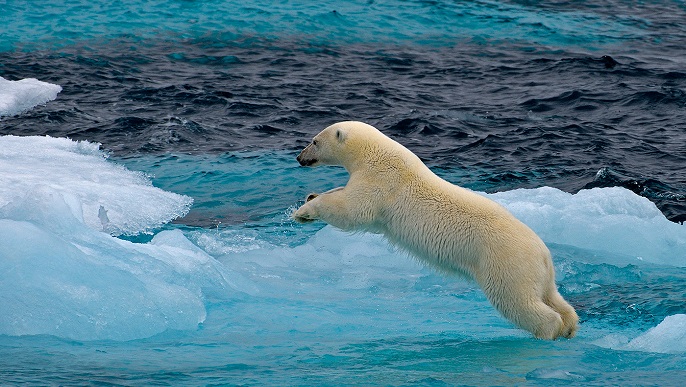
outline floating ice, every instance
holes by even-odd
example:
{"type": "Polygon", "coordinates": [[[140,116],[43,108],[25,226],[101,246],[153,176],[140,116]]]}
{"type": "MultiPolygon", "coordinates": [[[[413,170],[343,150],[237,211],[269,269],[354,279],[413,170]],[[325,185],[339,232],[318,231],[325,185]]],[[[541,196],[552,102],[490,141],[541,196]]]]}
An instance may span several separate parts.
{"type": "Polygon", "coordinates": [[[28,110],[38,105],[46,103],[55,99],[62,88],[58,85],[40,81],[36,79],[30,78],[14,81],[10,81],[0,77],[0,117],[16,115],[28,110]]]}
{"type": "MultiPolygon", "coordinates": [[[[195,330],[201,321],[205,331],[239,334],[242,340],[262,341],[264,336],[321,341],[325,338],[380,338],[391,334],[410,337],[451,332],[477,340],[507,337],[528,338],[527,334],[499,316],[474,283],[441,275],[388,245],[380,235],[346,233],[330,228],[303,227],[276,220],[314,179],[290,179],[305,173],[292,165],[292,156],[260,156],[201,163],[189,155],[188,161],[168,158],[149,161],[164,183],[197,196],[199,202],[216,200],[217,192],[237,203],[233,211],[240,212],[257,208],[270,217],[258,227],[236,225],[218,229],[194,228],[184,234],[178,228],[160,232],[147,244],[132,243],[109,235],[150,231],[188,210],[190,198],[154,188],[145,176],[109,162],[97,144],[45,137],[5,137],[0,137],[0,272],[4,274],[0,284],[0,335],[48,334],[80,340],[97,339],[123,340],[147,337],[169,329],[195,330]],[[208,167],[222,168],[221,180],[199,178],[208,167]],[[265,169],[280,177],[265,186],[265,169]],[[260,190],[271,192],[284,185],[275,199],[260,190]],[[179,161],[187,167],[180,174],[179,161]]],[[[614,255],[622,265],[637,262],[639,254],[646,261],[671,264],[659,270],[671,270],[683,260],[685,227],[667,221],[651,203],[627,190],[611,188],[594,189],[570,195],[550,187],[490,194],[536,230],[552,247],[559,270],[576,258],[589,260],[589,271],[614,255]],[[580,255],[559,254],[568,246],[580,255]],[[591,250],[600,252],[585,257],[584,253],[591,250]]],[[[576,377],[572,369],[539,367],[530,377],[576,377]]],[[[334,174],[315,184],[340,184],[341,174],[334,174]]],[[[609,281],[615,281],[600,270],[592,272],[609,281]]],[[[629,346],[628,338],[616,345],[629,346]]],[[[570,288],[580,284],[560,283],[570,288]]],[[[649,283],[643,292],[652,291],[649,283]]]]}
{"type": "Polygon", "coordinates": [[[164,231],[157,235],[150,244],[137,244],[118,239],[86,227],[71,215],[67,204],[55,193],[45,192],[54,215],[62,217],[59,224],[46,226],[26,221],[0,219],[0,271],[4,274],[0,285],[0,303],[3,309],[0,318],[0,334],[15,335],[48,334],[80,340],[99,339],[127,340],[146,337],[171,329],[195,329],[206,317],[204,300],[208,295],[223,294],[222,298],[227,299],[237,292],[233,278],[241,278],[226,271],[212,258],[197,249],[189,248],[190,243],[180,232],[164,231]]]}
{"type": "Polygon", "coordinates": [[[614,334],[609,335],[600,339],[594,343],[598,346],[620,350],[637,351],[661,353],[686,353],[686,314],[678,314],[667,316],[660,324],[635,338],[629,341],[625,336],[614,334]]]}
{"type": "Polygon", "coordinates": [[[2,136],[0,140],[0,188],[0,216],[36,220],[36,217],[45,217],[44,221],[58,221],[48,208],[43,215],[36,210],[27,212],[22,207],[11,209],[21,201],[26,201],[30,208],[40,208],[39,203],[34,206],[29,203],[35,200],[35,190],[49,189],[65,199],[73,215],[94,229],[106,231],[113,234],[136,234],[151,230],[187,213],[193,200],[189,197],[165,191],[153,186],[143,174],[130,171],[123,167],[107,161],[98,144],[61,138],[2,136]]]}
{"type": "Polygon", "coordinates": [[[473,338],[513,337],[527,337],[527,333],[515,327],[497,313],[475,283],[440,274],[391,246],[379,235],[365,233],[352,235],[327,225],[308,239],[306,243],[295,246],[281,246],[264,243],[257,245],[246,242],[233,233],[213,232],[200,232],[188,237],[204,249],[213,251],[213,255],[230,271],[241,273],[259,288],[259,294],[237,312],[224,312],[232,316],[223,324],[241,332],[244,339],[257,333],[288,337],[312,336],[324,341],[354,338],[381,337],[389,334],[398,335],[437,334],[456,329],[466,332],[473,338]]]}
{"type": "Polygon", "coordinates": [[[625,349],[643,351],[665,353],[686,353],[686,314],[679,314],[668,316],[657,326],[630,341],[625,347],[625,349]]]}
{"type": "Polygon", "coordinates": [[[163,191],[152,186],[144,176],[108,162],[95,144],[64,139],[8,136],[0,138],[0,270],[2,276],[0,283],[0,334],[15,335],[48,334],[77,339],[111,339],[126,340],[150,336],[168,329],[194,329],[206,318],[205,299],[217,295],[227,300],[250,284],[240,276],[227,271],[218,262],[191,243],[178,230],[159,232],[149,244],[138,244],[115,238],[102,230],[104,224],[119,232],[141,232],[157,226],[186,212],[191,200],[187,197],[163,191]]]}
{"type": "Polygon", "coordinates": [[[535,189],[520,189],[486,195],[509,209],[514,215],[532,228],[545,242],[570,245],[581,248],[619,254],[630,257],[625,263],[636,263],[647,262],[677,266],[686,266],[686,227],[669,221],[652,202],[624,188],[616,187],[585,190],[572,194],[550,187],[544,187],[535,189]]]}

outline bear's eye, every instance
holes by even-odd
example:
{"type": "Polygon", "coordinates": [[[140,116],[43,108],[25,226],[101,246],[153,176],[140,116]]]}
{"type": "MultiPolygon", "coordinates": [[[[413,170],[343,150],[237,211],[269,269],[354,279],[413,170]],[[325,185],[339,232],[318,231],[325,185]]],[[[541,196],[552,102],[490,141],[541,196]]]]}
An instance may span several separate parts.
{"type": "Polygon", "coordinates": [[[312,144],[316,146],[317,144],[317,140],[313,140],[312,143],[312,144]]]}

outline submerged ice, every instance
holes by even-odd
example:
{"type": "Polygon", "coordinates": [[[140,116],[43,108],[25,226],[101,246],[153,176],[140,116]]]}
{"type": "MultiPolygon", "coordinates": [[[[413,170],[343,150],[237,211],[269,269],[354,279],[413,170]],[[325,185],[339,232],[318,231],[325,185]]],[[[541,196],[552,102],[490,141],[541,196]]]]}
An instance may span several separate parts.
{"type": "Polygon", "coordinates": [[[38,105],[46,103],[55,99],[58,93],[62,91],[61,86],[45,82],[32,78],[23,79],[15,81],[10,81],[0,76],[0,117],[16,115],[28,110],[38,105]]]}

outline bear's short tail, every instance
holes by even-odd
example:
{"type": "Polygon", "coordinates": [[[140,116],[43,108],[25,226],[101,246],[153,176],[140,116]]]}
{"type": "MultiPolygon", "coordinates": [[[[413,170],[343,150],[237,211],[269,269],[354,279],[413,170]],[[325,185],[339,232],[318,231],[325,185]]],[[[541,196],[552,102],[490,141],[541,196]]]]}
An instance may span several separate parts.
{"type": "Polygon", "coordinates": [[[578,322],[579,318],[573,307],[561,296],[557,290],[553,287],[548,295],[546,304],[560,314],[563,323],[559,335],[568,338],[574,337],[578,329],[578,322]]]}

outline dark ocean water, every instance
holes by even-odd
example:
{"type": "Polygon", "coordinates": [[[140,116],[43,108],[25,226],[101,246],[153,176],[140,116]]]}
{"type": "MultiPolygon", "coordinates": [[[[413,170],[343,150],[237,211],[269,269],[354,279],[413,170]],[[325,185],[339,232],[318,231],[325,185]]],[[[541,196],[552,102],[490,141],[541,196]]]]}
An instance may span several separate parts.
{"type": "MultiPolygon", "coordinates": [[[[7,79],[36,78],[63,86],[58,100],[22,115],[3,119],[0,134],[62,136],[99,142],[116,157],[173,152],[201,154],[248,150],[301,149],[320,129],[340,120],[361,120],[376,126],[405,145],[434,167],[470,170],[472,179],[462,183],[487,192],[546,185],[572,192],[591,187],[623,186],[652,200],[671,220],[682,221],[686,215],[686,71],[682,46],[675,47],[672,56],[659,56],[652,46],[646,51],[613,46],[591,51],[537,45],[530,43],[465,39],[433,45],[309,43],[295,39],[271,40],[251,36],[228,40],[220,34],[187,39],[89,41],[53,50],[0,52],[0,75],[7,79]]],[[[671,28],[669,20],[652,28],[671,28]]]]}
{"type": "Polygon", "coordinates": [[[678,222],[686,220],[686,9],[684,1],[356,1],[311,3],[165,0],[120,2],[83,1],[32,3],[0,0],[0,77],[10,81],[32,78],[62,86],[56,99],[16,115],[0,115],[0,384],[234,385],[681,385],[686,373],[684,356],[686,312],[686,232],[678,222]],[[322,128],[342,120],[360,120],[372,124],[419,155],[436,173],[455,183],[490,194],[540,234],[553,253],[559,288],[582,317],[578,338],[548,343],[535,340],[497,315],[475,284],[441,275],[407,257],[376,236],[344,234],[322,224],[297,226],[288,217],[305,195],[344,184],[347,176],[341,168],[301,169],[294,157],[322,128]],[[56,137],[19,139],[3,135],[56,137]],[[108,159],[92,145],[99,142],[108,159]]]}

